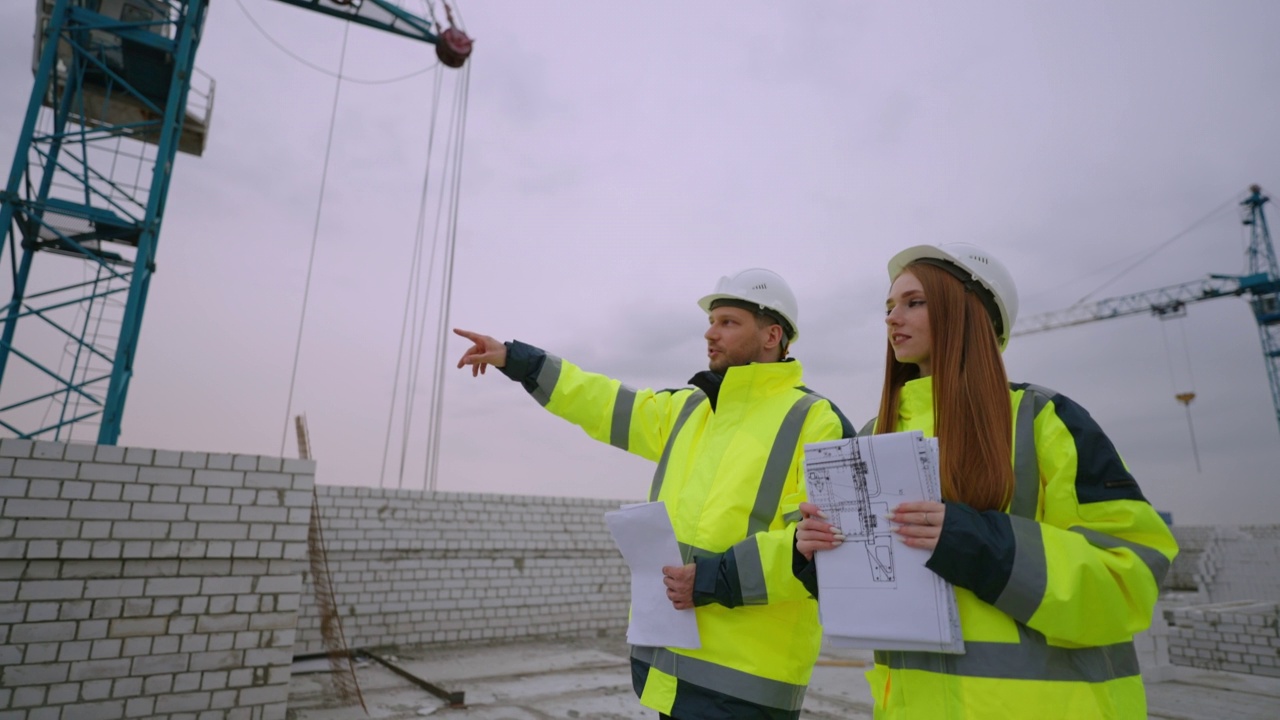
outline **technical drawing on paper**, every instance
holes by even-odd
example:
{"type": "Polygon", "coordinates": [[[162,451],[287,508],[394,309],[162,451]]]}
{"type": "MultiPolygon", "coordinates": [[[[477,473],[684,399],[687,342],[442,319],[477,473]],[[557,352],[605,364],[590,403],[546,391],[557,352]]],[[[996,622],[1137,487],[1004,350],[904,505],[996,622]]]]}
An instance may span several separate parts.
{"type": "MultiPolygon", "coordinates": [[[[847,440],[809,445],[806,449],[806,477],[810,501],[822,509],[830,521],[843,531],[846,540],[840,549],[846,553],[862,548],[866,561],[866,573],[841,573],[844,579],[853,583],[852,587],[895,587],[894,536],[886,517],[892,507],[905,500],[908,494],[903,488],[887,489],[881,485],[875,466],[875,455],[868,442],[865,448],[856,437],[847,440]]],[[[918,450],[926,466],[932,465],[928,448],[923,443],[918,450]]]]}
{"type": "Polygon", "coordinates": [[[887,650],[919,650],[954,653],[965,651],[952,587],[926,565],[930,552],[899,543],[885,515],[905,501],[938,501],[940,497],[937,441],[913,430],[805,445],[806,481],[809,497],[845,535],[844,543],[832,550],[815,554],[819,589],[819,607],[825,639],[843,646],[887,650]]]}

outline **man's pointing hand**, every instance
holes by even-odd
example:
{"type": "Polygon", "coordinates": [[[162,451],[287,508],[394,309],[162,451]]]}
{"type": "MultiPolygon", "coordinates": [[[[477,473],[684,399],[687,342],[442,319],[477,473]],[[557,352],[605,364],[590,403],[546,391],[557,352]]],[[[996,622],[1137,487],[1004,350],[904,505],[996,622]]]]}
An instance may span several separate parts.
{"type": "Polygon", "coordinates": [[[492,337],[456,328],[452,332],[469,340],[474,344],[463,355],[456,366],[460,369],[467,365],[472,366],[473,377],[484,374],[488,365],[492,365],[497,368],[505,367],[507,356],[507,350],[505,344],[492,337]]]}

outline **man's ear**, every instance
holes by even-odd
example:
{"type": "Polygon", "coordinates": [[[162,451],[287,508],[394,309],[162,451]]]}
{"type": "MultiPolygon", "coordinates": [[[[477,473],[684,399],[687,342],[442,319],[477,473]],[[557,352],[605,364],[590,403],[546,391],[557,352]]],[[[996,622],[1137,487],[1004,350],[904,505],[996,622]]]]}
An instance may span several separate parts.
{"type": "Polygon", "coordinates": [[[784,338],[784,331],[780,324],[773,324],[768,327],[768,337],[766,341],[766,347],[771,349],[780,346],[784,338]]]}

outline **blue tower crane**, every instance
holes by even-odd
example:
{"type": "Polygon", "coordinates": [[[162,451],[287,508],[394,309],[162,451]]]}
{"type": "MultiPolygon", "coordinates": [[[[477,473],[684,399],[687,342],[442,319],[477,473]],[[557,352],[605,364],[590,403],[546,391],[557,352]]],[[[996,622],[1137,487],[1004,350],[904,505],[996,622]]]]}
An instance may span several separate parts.
{"type": "Polygon", "coordinates": [[[1200,280],[1074,306],[1061,310],[1029,317],[1019,322],[1013,334],[1024,335],[1145,312],[1164,318],[1185,316],[1187,304],[1224,297],[1248,297],[1258,328],[1277,420],[1280,424],[1280,269],[1263,208],[1270,200],[1256,184],[1241,203],[1243,224],[1249,228],[1250,238],[1246,250],[1246,270],[1244,275],[1212,274],[1200,280]]]}
{"type": "MultiPolygon", "coordinates": [[[[7,257],[13,287],[8,303],[0,307],[0,427],[22,438],[69,439],[76,425],[97,426],[98,444],[117,443],[143,320],[176,154],[202,155],[213,103],[214,83],[195,69],[195,56],[202,34],[209,0],[37,0],[33,85],[10,173],[0,195],[0,263],[7,257]]],[[[434,45],[443,65],[459,67],[470,53],[471,41],[454,26],[435,33],[432,21],[405,11],[387,0],[277,0],[434,45]]]]}

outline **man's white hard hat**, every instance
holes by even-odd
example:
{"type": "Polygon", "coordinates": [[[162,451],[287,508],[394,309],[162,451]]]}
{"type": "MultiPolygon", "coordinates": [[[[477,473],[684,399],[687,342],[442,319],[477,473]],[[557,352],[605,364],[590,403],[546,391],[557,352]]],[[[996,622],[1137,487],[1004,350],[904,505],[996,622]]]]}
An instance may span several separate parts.
{"type": "Polygon", "coordinates": [[[995,308],[994,317],[999,343],[1002,350],[1006,347],[1018,312],[1018,295],[1012,276],[1000,261],[979,247],[965,243],[950,243],[941,245],[919,245],[908,248],[895,255],[888,263],[888,271],[891,282],[896,279],[909,264],[921,260],[930,261],[950,271],[963,282],[979,286],[992,300],[995,308]]]}
{"type": "Polygon", "coordinates": [[[712,293],[701,298],[697,303],[705,312],[710,313],[714,302],[721,300],[730,300],[754,304],[779,316],[785,320],[784,329],[788,334],[788,344],[796,341],[799,335],[798,320],[798,305],[794,294],[784,279],[775,272],[760,268],[751,268],[719,279],[712,293]]]}

